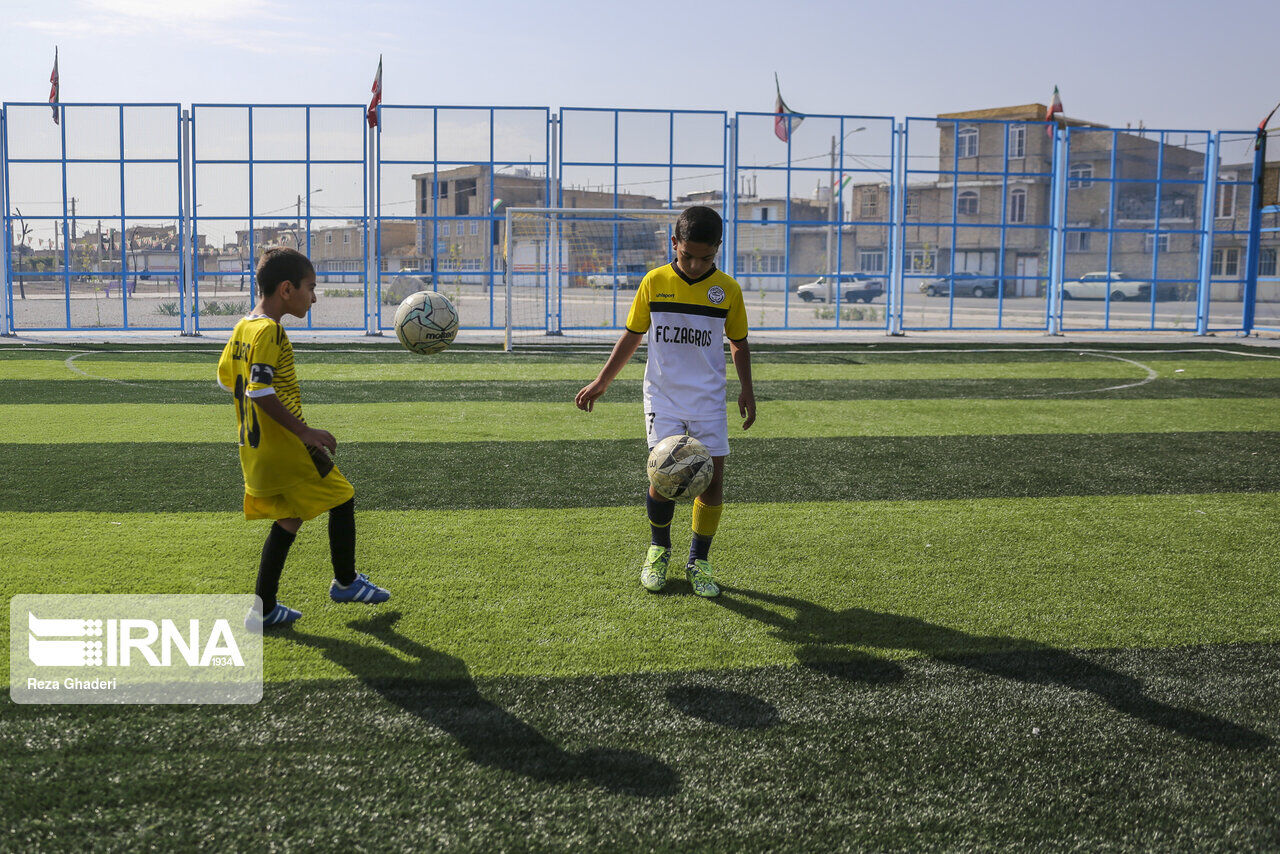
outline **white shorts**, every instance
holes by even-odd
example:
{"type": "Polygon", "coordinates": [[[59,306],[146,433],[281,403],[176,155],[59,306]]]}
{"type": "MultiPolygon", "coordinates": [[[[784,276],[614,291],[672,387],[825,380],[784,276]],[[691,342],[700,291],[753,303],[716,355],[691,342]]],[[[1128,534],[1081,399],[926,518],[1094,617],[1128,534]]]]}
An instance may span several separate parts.
{"type": "Polygon", "coordinates": [[[644,416],[648,446],[652,449],[657,443],[668,436],[687,434],[703,443],[713,457],[729,455],[727,412],[718,419],[700,420],[690,420],[654,412],[646,412],[644,416]]]}

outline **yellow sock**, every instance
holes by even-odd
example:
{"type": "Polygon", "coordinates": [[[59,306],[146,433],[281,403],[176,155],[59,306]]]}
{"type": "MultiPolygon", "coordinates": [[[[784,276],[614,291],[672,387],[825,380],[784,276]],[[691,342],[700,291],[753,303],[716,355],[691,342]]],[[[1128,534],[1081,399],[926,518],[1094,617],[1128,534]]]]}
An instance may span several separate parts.
{"type": "Polygon", "coordinates": [[[723,504],[715,505],[709,505],[702,502],[701,497],[694,500],[692,516],[692,532],[702,537],[710,538],[716,533],[723,509],[723,504]]]}

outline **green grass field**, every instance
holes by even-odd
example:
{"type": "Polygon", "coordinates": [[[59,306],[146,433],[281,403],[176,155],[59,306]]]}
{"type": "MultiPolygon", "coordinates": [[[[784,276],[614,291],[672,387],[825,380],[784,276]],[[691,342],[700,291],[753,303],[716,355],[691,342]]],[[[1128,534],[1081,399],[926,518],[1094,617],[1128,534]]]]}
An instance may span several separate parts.
{"type": "MultiPolygon", "coordinates": [[[[980,347],[883,344],[756,351],[759,423],[745,434],[732,410],[726,511],[711,555],[725,594],[700,601],[681,579],[655,597],[637,584],[646,542],[640,364],[630,366],[590,416],[572,407],[573,393],[596,373],[605,353],[515,353],[461,349],[425,359],[382,346],[297,347],[307,420],[338,436],[338,463],[357,489],[358,564],[395,597],[378,607],[331,604],[324,522],[304,526],[288,562],[279,598],[305,613],[294,629],[267,635],[264,701],[237,707],[0,705],[0,850],[549,850],[1264,850],[1280,848],[1276,795],[1280,772],[1280,351],[1240,347],[980,347]]],[[[216,344],[191,348],[0,347],[0,593],[250,592],[266,525],[242,520],[232,405],[213,383],[216,344]]],[[[677,559],[688,546],[688,505],[674,524],[677,559]]]]}

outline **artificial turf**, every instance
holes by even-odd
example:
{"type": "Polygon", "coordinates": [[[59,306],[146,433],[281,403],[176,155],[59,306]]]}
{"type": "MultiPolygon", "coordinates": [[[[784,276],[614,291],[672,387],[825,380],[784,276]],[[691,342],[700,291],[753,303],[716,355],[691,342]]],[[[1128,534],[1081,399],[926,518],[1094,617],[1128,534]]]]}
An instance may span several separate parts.
{"type": "MultiPolygon", "coordinates": [[[[737,442],[726,468],[726,490],[730,502],[908,500],[1280,490],[1280,457],[1261,450],[1280,441],[1276,432],[1139,433],[779,438],[737,442]]],[[[446,430],[436,442],[358,442],[338,445],[337,463],[356,487],[359,506],[374,509],[428,510],[636,505],[643,497],[644,446],[641,439],[505,442],[501,440],[453,442],[446,430]]],[[[238,506],[242,488],[234,444],[123,443],[0,444],[0,470],[10,473],[0,484],[0,510],[38,512],[99,509],[114,512],[218,511],[238,506]]]]}
{"type": "Polygon", "coordinates": [[[301,626],[284,641],[322,654],[346,672],[343,679],[273,685],[259,705],[234,707],[8,707],[0,737],[4,846],[18,850],[605,850],[609,851],[1102,850],[1266,851],[1280,846],[1275,812],[1280,726],[1280,645],[1077,652],[1051,649],[981,655],[931,656],[900,663],[863,659],[825,667],[780,667],[580,678],[475,678],[464,660],[438,651],[402,630],[395,610],[351,622],[349,638],[301,626]],[[443,682],[421,678],[422,662],[452,674],[443,682]]]}
{"type": "MultiPolygon", "coordinates": [[[[1280,533],[1278,361],[1247,347],[1007,347],[907,345],[758,349],[760,422],[745,435],[733,424],[726,515],[712,555],[726,592],[714,602],[693,597],[678,571],[667,595],[647,595],[635,581],[645,542],[638,366],[632,365],[591,416],[572,409],[571,396],[605,356],[456,349],[427,361],[384,347],[298,347],[304,406],[310,421],[339,435],[339,464],[357,486],[358,564],[395,595],[376,609],[330,604],[324,523],[304,525],[285,574],[280,597],[305,612],[295,629],[266,637],[267,686],[262,704],[243,707],[72,707],[0,705],[0,847],[20,850],[116,848],[766,850],[1261,850],[1280,847],[1272,797],[1280,774],[1280,601],[1272,579],[1280,533]]],[[[0,592],[246,592],[266,525],[241,520],[232,408],[209,380],[216,349],[121,348],[0,348],[0,592]]],[[[688,505],[676,513],[676,550],[688,546],[688,505]]]]}

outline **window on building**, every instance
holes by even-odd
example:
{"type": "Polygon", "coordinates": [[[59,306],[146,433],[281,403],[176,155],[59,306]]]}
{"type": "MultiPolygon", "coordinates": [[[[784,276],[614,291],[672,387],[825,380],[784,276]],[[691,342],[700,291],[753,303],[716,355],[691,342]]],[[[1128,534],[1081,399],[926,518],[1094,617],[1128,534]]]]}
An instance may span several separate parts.
{"type": "Polygon", "coordinates": [[[919,197],[917,193],[907,192],[904,203],[904,216],[911,217],[919,215],[919,197]]]}
{"type": "Polygon", "coordinates": [[[906,273],[936,273],[936,255],[932,250],[924,249],[907,249],[904,253],[904,265],[906,273]]]}
{"type": "Polygon", "coordinates": [[[1275,277],[1277,274],[1277,252],[1276,248],[1261,248],[1259,256],[1259,261],[1258,276],[1275,277]]]}
{"type": "Polygon", "coordinates": [[[956,156],[959,158],[974,157],[978,155],[978,130],[974,127],[963,127],[958,130],[956,136],[956,156]]]}
{"type": "Polygon", "coordinates": [[[1092,180],[1094,172],[1092,163],[1080,163],[1078,164],[1073,164],[1069,167],[1068,178],[1068,189],[1088,188],[1092,186],[1092,180]]]}
{"type": "Polygon", "coordinates": [[[331,245],[333,241],[333,237],[332,233],[326,233],[325,238],[325,242],[327,245],[331,245]]]}
{"type": "Polygon", "coordinates": [[[873,273],[882,273],[885,269],[885,254],[883,250],[859,250],[859,269],[864,272],[873,273]]]}
{"type": "Polygon", "coordinates": [[[861,206],[860,213],[862,217],[867,218],[876,216],[878,212],[879,191],[875,189],[864,189],[861,193],[861,206]]]}
{"type": "Polygon", "coordinates": [[[440,181],[437,185],[437,197],[443,199],[448,197],[448,193],[449,181],[440,181]]]}
{"type": "Polygon", "coordinates": [[[451,227],[449,223],[443,223],[440,227],[440,236],[450,236],[450,231],[451,227]]]}
{"type": "Polygon", "coordinates": [[[1232,183],[1226,183],[1237,181],[1237,173],[1233,172],[1220,173],[1215,202],[1215,217],[1221,219],[1228,219],[1234,217],[1235,200],[1237,187],[1232,183]]]}
{"type": "Polygon", "coordinates": [[[469,223],[469,235],[478,235],[479,231],[479,224],[476,220],[469,223]]]}
{"type": "Polygon", "coordinates": [[[343,244],[350,244],[350,236],[351,236],[349,232],[343,232],[343,244]]]}
{"type": "Polygon", "coordinates": [[[1217,277],[1233,277],[1239,275],[1239,247],[1234,247],[1213,249],[1211,265],[1211,275],[1217,277]]]}
{"type": "Polygon", "coordinates": [[[1025,135],[1026,129],[1025,125],[1019,124],[1014,124],[1009,126],[1008,131],[1008,156],[1010,159],[1025,158],[1025,135]]]}
{"type": "Polygon", "coordinates": [[[1144,235],[1144,251],[1148,254],[1152,253],[1153,247],[1157,248],[1160,253],[1168,252],[1170,247],[1170,235],[1167,233],[1162,233],[1158,235],[1148,234],[1144,235]]]}
{"type": "Polygon", "coordinates": [[[977,215],[979,206],[979,197],[977,191],[967,190],[959,193],[957,200],[957,213],[967,215],[977,215]]]}
{"type": "Polygon", "coordinates": [[[1065,232],[1065,250],[1068,252],[1090,252],[1091,233],[1087,231],[1075,231],[1069,230],[1065,232]]]}
{"type": "Polygon", "coordinates": [[[1026,220],[1026,206],[1027,192],[1023,189],[1016,189],[1010,192],[1008,215],[1008,223],[1024,223],[1026,220]]]}

